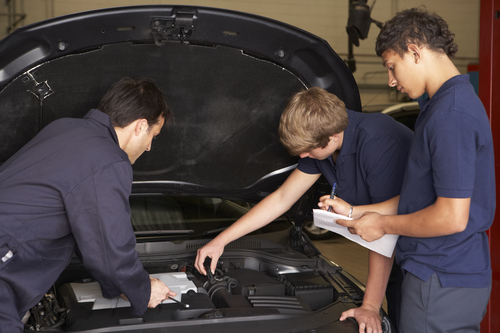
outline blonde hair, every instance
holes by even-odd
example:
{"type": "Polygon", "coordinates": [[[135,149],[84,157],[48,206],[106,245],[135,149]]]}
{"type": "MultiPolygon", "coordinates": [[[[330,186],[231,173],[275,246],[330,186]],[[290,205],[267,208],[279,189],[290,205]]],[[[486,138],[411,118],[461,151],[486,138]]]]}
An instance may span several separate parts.
{"type": "Polygon", "coordinates": [[[290,154],[295,156],[305,152],[308,152],[316,148],[322,148],[326,147],[331,136],[342,132],[347,128],[348,120],[345,104],[336,96],[319,87],[314,87],[294,94],[290,99],[280,119],[279,130],[280,140],[290,154]]]}

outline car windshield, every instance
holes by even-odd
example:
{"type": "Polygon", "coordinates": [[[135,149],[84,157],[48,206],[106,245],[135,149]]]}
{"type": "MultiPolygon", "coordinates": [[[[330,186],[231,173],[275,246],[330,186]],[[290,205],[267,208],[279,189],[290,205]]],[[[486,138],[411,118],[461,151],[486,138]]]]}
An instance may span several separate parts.
{"type": "MultiPolygon", "coordinates": [[[[201,237],[214,236],[228,227],[252,208],[255,204],[250,202],[208,197],[182,196],[171,196],[160,194],[150,194],[146,195],[134,195],[130,197],[131,217],[133,227],[137,237],[168,236],[180,236],[201,237]]],[[[283,216],[254,233],[265,233],[287,229],[291,226],[288,220],[283,216]]]]}

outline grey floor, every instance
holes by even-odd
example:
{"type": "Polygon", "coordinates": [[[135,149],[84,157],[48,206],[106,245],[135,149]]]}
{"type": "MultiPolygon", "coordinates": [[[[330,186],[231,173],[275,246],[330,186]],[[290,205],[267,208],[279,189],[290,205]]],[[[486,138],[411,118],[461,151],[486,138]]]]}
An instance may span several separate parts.
{"type": "MultiPolygon", "coordinates": [[[[342,236],[334,235],[333,237],[325,240],[319,240],[313,241],[314,244],[323,255],[340,266],[364,284],[366,284],[368,273],[368,262],[369,250],[349,240],[342,236]]],[[[385,300],[384,299],[383,308],[387,309],[385,300]]]]}

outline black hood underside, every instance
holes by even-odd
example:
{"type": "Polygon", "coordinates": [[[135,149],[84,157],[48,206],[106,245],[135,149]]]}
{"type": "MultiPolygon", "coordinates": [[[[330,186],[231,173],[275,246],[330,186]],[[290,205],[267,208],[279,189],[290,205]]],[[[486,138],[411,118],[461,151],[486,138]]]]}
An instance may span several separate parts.
{"type": "Polygon", "coordinates": [[[145,77],[155,80],[167,97],[176,121],[163,131],[153,143],[152,151],[144,153],[134,166],[134,181],[190,184],[220,190],[241,190],[263,181],[278,170],[291,170],[297,159],[289,155],[279,142],[278,129],[279,118],[290,96],[297,91],[313,86],[320,86],[336,94],[352,109],[359,109],[359,96],[355,82],[347,67],[325,41],[304,31],[273,20],[242,13],[199,7],[161,6],[140,6],[107,9],[61,17],[22,28],[0,42],[0,140],[5,143],[0,146],[0,163],[4,162],[32,138],[44,126],[60,117],[83,117],[89,109],[94,108],[111,84],[124,77],[140,78],[145,77]]]}

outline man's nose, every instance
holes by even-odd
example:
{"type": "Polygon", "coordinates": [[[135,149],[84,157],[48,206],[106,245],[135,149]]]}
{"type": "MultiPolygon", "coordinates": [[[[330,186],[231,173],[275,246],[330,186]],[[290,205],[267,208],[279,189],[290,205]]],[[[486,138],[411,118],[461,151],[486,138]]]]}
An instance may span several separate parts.
{"type": "Polygon", "coordinates": [[[396,87],[397,85],[397,81],[392,73],[389,70],[388,75],[389,80],[388,85],[391,87],[396,87]]]}

